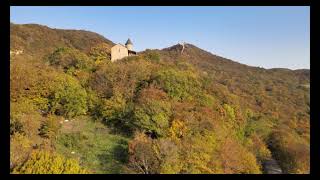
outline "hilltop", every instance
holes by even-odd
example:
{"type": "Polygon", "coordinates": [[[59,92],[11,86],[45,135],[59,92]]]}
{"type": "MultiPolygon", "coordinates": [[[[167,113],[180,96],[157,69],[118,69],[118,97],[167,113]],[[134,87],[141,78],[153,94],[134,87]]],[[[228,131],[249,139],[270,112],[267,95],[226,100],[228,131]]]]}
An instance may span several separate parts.
{"type": "Polygon", "coordinates": [[[33,56],[37,58],[41,58],[55,50],[58,47],[67,47],[74,48],[83,52],[88,53],[91,48],[99,44],[106,44],[109,51],[114,44],[113,42],[96,33],[88,31],[82,30],[70,30],[56,29],[50,28],[46,26],[35,24],[25,24],[23,25],[10,23],[10,49],[15,50],[19,49],[23,49],[25,54],[33,56]]]}

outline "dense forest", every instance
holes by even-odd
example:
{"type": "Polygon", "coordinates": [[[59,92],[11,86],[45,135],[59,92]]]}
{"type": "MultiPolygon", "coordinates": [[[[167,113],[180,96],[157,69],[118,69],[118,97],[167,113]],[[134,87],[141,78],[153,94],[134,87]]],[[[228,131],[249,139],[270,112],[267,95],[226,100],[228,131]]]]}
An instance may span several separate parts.
{"type": "Polygon", "coordinates": [[[264,162],[275,158],[284,173],[309,173],[310,153],[310,70],[268,69],[248,66],[212,54],[187,43],[182,54],[180,44],[160,50],[147,50],[115,62],[110,62],[110,48],[115,44],[97,33],[80,30],[62,30],[34,24],[19,25],[11,23],[10,30],[10,75],[10,165],[11,173],[140,173],[144,174],[189,173],[222,174],[265,173],[264,162]]]}

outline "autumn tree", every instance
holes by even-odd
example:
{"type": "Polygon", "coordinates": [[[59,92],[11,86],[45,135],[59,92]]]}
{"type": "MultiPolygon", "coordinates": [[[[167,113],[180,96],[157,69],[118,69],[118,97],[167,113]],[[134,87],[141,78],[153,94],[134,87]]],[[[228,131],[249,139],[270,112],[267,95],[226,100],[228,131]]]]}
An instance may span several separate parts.
{"type": "Polygon", "coordinates": [[[134,125],[154,137],[163,136],[166,134],[170,124],[170,117],[172,113],[171,110],[171,105],[165,93],[162,91],[153,87],[146,89],[142,90],[138,98],[136,106],[134,108],[134,125]]]}
{"type": "Polygon", "coordinates": [[[278,161],[284,172],[291,173],[297,173],[302,174],[309,173],[310,169],[309,161],[310,159],[310,147],[306,141],[300,137],[292,130],[287,127],[283,127],[278,129],[270,135],[269,140],[269,144],[270,148],[278,161]]]}
{"type": "Polygon", "coordinates": [[[160,162],[157,158],[152,139],[148,138],[145,134],[141,133],[137,133],[133,140],[129,142],[129,167],[132,168],[134,172],[138,173],[147,174],[152,174],[159,173],[159,166],[160,162]]]}
{"type": "Polygon", "coordinates": [[[59,154],[49,152],[45,151],[36,151],[31,154],[31,155],[26,162],[19,166],[13,169],[12,173],[15,174],[85,174],[89,172],[80,166],[78,161],[74,159],[68,159],[59,154]]]}
{"type": "Polygon", "coordinates": [[[111,48],[109,44],[105,43],[101,43],[91,48],[90,53],[89,51],[89,56],[94,60],[96,64],[100,64],[101,62],[111,60],[111,54],[110,50],[111,48]]]}
{"type": "Polygon", "coordinates": [[[67,47],[60,47],[55,50],[48,58],[49,61],[51,65],[61,68],[66,72],[73,74],[77,70],[90,70],[93,66],[93,60],[92,60],[84,53],[76,49],[71,48],[67,47]]]}
{"type": "Polygon", "coordinates": [[[199,91],[200,84],[195,73],[191,71],[182,71],[172,68],[168,68],[160,70],[155,74],[155,80],[158,85],[164,89],[164,91],[168,93],[168,94],[171,98],[184,100],[185,99],[192,99],[195,94],[199,91]]]}

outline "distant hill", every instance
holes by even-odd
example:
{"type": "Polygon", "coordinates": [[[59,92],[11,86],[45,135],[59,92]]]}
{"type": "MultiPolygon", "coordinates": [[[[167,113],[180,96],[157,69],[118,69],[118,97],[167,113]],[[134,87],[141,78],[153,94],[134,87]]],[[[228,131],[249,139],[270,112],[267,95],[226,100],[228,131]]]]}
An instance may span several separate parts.
{"type": "MultiPolygon", "coordinates": [[[[290,97],[305,91],[300,88],[310,84],[310,69],[293,70],[280,68],[267,69],[245,65],[232,60],[221,57],[201,49],[191,44],[186,44],[183,52],[181,55],[182,46],[178,44],[173,46],[159,50],[148,50],[142,53],[154,52],[159,54],[162,60],[168,62],[187,62],[199,68],[204,74],[208,74],[213,81],[213,88],[220,85],[225,86],[229,89],[230,93],[240,95],[243,99],[242,103],[256,108],[259,106],[255,106],[255,100],[251,98],[255,96],[261,96],[262,91],[265,96],[267,103],[276,105],[275,103],[283,104],[281,109],[285,112],[287,107],[286,103],[291,104],[295,104],[295,99],[290,97]],[[288,96],[288,100],[284,101],[284,96],[288,96]],[[284,88],[287,92],[277,90],[284,88]]],[[[287,116],[287,113],[279,113],[283,116],[287,116]]],[[[257,108],[261,111],[263,109],[257,108]]]]}
{"type": "Polygon", "coordinates": [[[303,69],[293,70],[281,68],[276,68],[268,69],[257,67],[250,66],[236,62],[236,61],[225,58],[211,53],[201,49],[191,44],[186,44],[184,52],[181,55],[182,46],[178,44],[170,47],[159,50],[158,49],[154,50],[148,50],[156,52],[160,54],[163,60],[172,61],[184,60],[198,67],[204,71],[208,72],[213,71],[217,73],[231,73],[234,77],[247,75],[249,73],[258,73],[264,76],[277,76],[281,78],[285,77],[290,76],[290,78],[294,78],[301,81],[300,83],[308,82],[310,78],[310,69],[303,69]],[[279,73],[286,76],[279,76],[279,73]]]}
{"type": "Polygon", "coordinates": [[[222,70],[225,72],[229,72],[236,73],[235,76],[238,74],[245,74],[249,71],[263,73],[283,73],[293,75],[302,76],[307,79],[310,74],[310,70],[306,69],[293,70],[281,68],[264,69],[264,68],[250,66],[236,62],[236,61],[225,58],[211,53],[201,49],[191,44],[186,44],[185,49],[181,55],[182,46],[178,44],[170,47],[159,50],[154,50],[161,54],[164,58],[169,60],[176,59],[176,60],[180,58],[185,59],[189,62],[204,70],[210,71],[211,70],[222,70]]]}
{"type": "Polygon", "coordinates": [[[21,49],[24,50],[24,53],[36,57],[42,57],[47,54],[52,52],[58,47],[69,47],[77,49],[86,53],[88,53],[92,47],[102,43],[106,44],[111,48],[114,44],[113,42],[96,33],[88,31],[80,30],[68,30],[56,29],[50,28],[46,26],[35,24],[25,24],[23,25],[10,23],[10,49],[13,50],[21,49]]]}

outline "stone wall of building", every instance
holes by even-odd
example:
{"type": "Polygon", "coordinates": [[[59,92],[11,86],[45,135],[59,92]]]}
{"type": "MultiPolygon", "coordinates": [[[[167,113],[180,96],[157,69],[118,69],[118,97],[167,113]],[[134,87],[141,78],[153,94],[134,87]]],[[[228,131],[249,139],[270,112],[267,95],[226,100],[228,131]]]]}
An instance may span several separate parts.
{"type": "Polygon", "coordinates": [[[118,44],[114,46],[111,49],[111,60],[112,62],[117,60],[120,59],[121,59],[128,56],[128,49],[124,46],[120,44],[118,44]]]}
{"type": "Polygon", "coordinates": [[[134,51],[133,50],[133,45],[131,44],[127,44],[126,46],[128,50],[134,51]]]}

